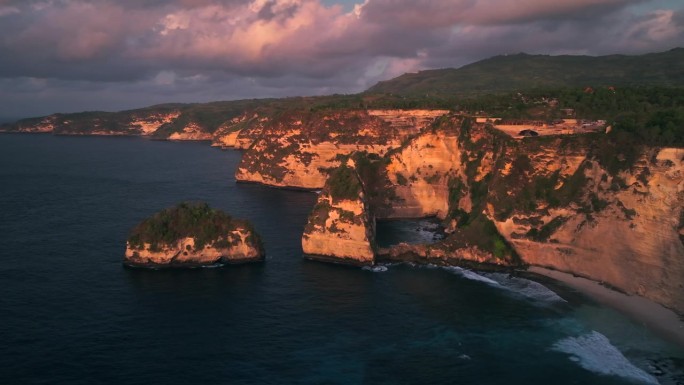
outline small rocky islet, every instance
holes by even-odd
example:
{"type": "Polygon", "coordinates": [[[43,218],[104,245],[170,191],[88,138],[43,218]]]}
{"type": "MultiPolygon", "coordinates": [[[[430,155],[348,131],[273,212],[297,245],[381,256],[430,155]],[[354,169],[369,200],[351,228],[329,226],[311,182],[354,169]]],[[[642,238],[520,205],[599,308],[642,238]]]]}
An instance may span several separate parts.
{"type": "Polygon", "coordinates": [[[174,207],[165,209],[144,220],[133,228],[128,238],[124,261],[124,265],[132,267],[159,268],[166,267],[181,268],[207,266],[219,264],[236,264],[263,261],[265,253],[259,235],[248,221],[234,218],[222,211],[210,208],[208,204],[183,202],[174,207]]]}

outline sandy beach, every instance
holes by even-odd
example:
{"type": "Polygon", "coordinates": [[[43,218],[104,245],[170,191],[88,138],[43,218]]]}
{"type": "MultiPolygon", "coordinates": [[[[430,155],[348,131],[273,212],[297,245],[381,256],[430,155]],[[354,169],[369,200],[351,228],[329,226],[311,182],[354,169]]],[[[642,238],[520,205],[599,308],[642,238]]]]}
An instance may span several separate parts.
{"type": "Polygon", "coordinates": [[[613,308],[623,313],[637,322],[652,330],[665,339],[684,347],[684,323],[675,312],[645,298],[637,296],[628,295],[608,288],[594,281],[562,272],[539,267],[530,267],[527,271],[554,279],[588,296],[605,305],[613,308]]]}

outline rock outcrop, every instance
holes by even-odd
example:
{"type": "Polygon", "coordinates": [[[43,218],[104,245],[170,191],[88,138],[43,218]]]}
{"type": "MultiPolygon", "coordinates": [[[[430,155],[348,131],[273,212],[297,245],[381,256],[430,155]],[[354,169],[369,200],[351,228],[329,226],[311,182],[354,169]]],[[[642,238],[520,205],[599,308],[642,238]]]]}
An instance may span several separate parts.
{"type": "Polygon", "coordinates": [[[439,131],[430,130],[412,140],[396,152],[390,156],[390,161],[387,167],[387,174],[394,187],[396,198],[390,210],[383,216],[387,218],[416,218],[434,216],[444,219],[447,215],[449,208],[449,179],[461,170],[461,152],[458,146],[458,139],[455,132],[439,131]]]}
{"type": "Polygon", "coordinates": [[[392,149],[399,147],[404,140],[429,125],[435,117],[445,113],[441,110],[431,113],[423,109],[416,112],[421,118],[411,118],[411,111],[399,112],[395,110],[381,115],[378,111],[371,112],[364,110],[289,111],[272,118],[251,119],[251,124],[237,123],[243,127],[237,135],[230,133],[223,137],[223,143],[235,142],[236,146],[245,147],[239,142],[245,131],[249,132],[254,141],[244,155],[236,173],[236,180],[254,182],[273,186],[309,189],[319,189],[323,187],[328,175],[326,170],[333,169],[341,164],[341,158],[353,152],[363,151],[383,155],[392,149]],[[389,117],[399,117],[399,123],[392,121],[389,117]]]}
{"type": "Polygon", "coordinates": [[[361,182],[353,166],[353,161],[349,165],[343,165],[333,172],[310,215],[302,237],[302,248],[308,258],[341,263],[359,265],[371,265],[375,263],[374,219],[369,212],[361,182]]]}
{"type": "Polygon", "coordinates": [[[205,204],[193,204],[183,203],[173,208],[161,211],[134,228],[128,240],[124,260],[125,265],[137,267],[192,267],[219,264],[232,264],[261,261],[265,255],[259,236],[248,222],[232,218],[223,212],[211,209],[205,204]]]}

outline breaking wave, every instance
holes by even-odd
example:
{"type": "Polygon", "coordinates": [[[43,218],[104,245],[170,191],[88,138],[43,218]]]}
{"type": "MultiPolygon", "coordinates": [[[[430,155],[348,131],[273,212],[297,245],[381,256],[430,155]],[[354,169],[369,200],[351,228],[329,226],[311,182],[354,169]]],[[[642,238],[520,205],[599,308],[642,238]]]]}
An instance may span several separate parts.
{"type": "Polygon", "coordinates": [[[547,303],[551,303],[568,302],[555,292],[542,284],[535,281],[523,278],[511,276],[507,274],[497,273],[490,273],[488,276],[506,288],[529,299],[540,302],[547,303]]]}
{"type": "Polygon", "coordinates": [[[388,267],[383,265],[377,265],[375,266],[364,266],[362,269],[362,270],[374,272],[384,272],[388,271],[388,267]]]}
{"type": "Polygon", "coordinates": [[[470,280],[479,281],[494,286],[501,286],[499,283],[483,275],[474,272],[470,270],[457,267],[445,267],[444,269],[451,272],[461,276],[470,280]]]}
{"type": "Polygon", "coordinates": [[[547,287],[537,282],[525,278],[515,277],[502,273],[479,273],[458,267],[447,267],[444,269],[468,279],[485,283],[491,286],[503,289],[515,294],[539,303],[549,304],[554,303],[566,302],[563,298],[547,287]]]}
{"type": "Polygon", "coordinates": [[[614,346],[610,342],[607,337],[593,330],[591,333],[577,337],[569,337],[558,341],[552,346],[552,350],[569,354],[571,361],[575,362],[585,369],[598,374],[618,376],[638,383],[651,384],[659,384],[659,382],[652,376],[630,363],[624,355],[614,346]]]}

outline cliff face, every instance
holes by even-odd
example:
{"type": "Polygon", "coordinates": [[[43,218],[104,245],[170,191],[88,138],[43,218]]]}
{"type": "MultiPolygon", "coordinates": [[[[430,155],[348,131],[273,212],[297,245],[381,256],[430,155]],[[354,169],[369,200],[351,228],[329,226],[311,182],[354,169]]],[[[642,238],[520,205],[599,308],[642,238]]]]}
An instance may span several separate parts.
{"type": "MultiPolygon", "coordinates": [[[[444,218],[448,234],[444,240],[428,245],[401,245],[377,251],[379,260],[428,262],[440,264],[481,263],[512,266],[529,264],[553,268],[604,282],[628,293],[641,295],[684,313],[684,212],[684,149],[666,148],[644,148],[631,155],[618,148],[602,147],[605,143],[603,134],[538,138],[513,139],[492,128],[455,117],[449,117],[415,137],[376,163],[382,165],[379,173],[366,173],[357,158],[355,167],[367,192],[380,196],[368,196],[366,205],[357,204],[372,217],[419,217],[434,215],[444,218]],[[384,177],[389,185],[376,184],[384,177]]],[[[318,227],[317,253],[334,255],[339,243],[330,230],[331,222],[318,227]]],[[[323,194],[319,203],[330,211],[330,199],[323,194]]],[[[319,213],[322,206],[317,206],[313,213],[319,213]]]]}
{"type": "Polygon", "coordinates": [[[168,136],[168,140],[181,141],[187,140],[192,141],[204,140],[208,141],[212,140],[213,136],[211,132],[207,132],[197,123],[191,122],[184,126],[180,132],[173,132],[168,136]]]}
{"type": "Polygon", "coordinates": [[[252,235],[250,231],[245,229],[238,229],[210,244],[207,244],[197,249],[195,239],[191,237],[182,238],[171,244],[166,244],[153,248],[151,244],[146,243],[140,248],[127,243],[124,264],[139,267],[183,267],[204,266],[219,263],[233,264],[259,261],[263,260],[264,252],[261,247],[250,239],[252,235]]]}
{"type": "Polygon", "coordinates": [[[138,110],[115,112],[88,112],[69,114],[56,114],[40,118],[23,119],[13,124],[3,126],[3,131],[10,132],[41,132],[62,135],[90,135],[113,136],[127,135],[132,136],[147,136],[160,139],[179,140],[211,140],[218,124],[213,119],[224,119],[220,117],[211,116],[212,119],[174,107],[161,106],[138,110]]]}
{"type": "MultiPolygon", "coordinates": [[[[388,112],[381,117],[377,111],[373,113],[363,110],[341,110],[312,112],[304,111],[284,113],[256,124],[267,127],[257,130],[253,125],[247,128],[254,142],[244,155],[236,173],[236,179],[243,181],[256,182],[273,186],[318,189],[323,187],[327,178],[326,170],[337,167],[340,163],[340,157],[356,151],[363,151],[383,155],[390,149],[399,147],[408,136],[420,130],[443,111],[431,112],[427,111],[394,113],[388,112]],[[412,113],[418,114],[419,118],[411,118],[412,113]],[[393,121],[387,117],[398,118],[393,121]]],[[[237,144],[244,128],[235,138],[237,144]]],[[[226,136],[226,140],[229,144],[231,140],[226,136]]]]}
{"type": "Polygon", "coordinates": [[[394,156],[387,170],[393,182],[398,180],[391,175],[399,171],[405,173],[406,186],[397,185],[396,192],[404,200],[394,205],[394,213],[413,207],[409,213],[418,216],[433,212],[443,218],[446,207],[449,237],[435,245],[403,246],[382,252],[390,257],[408,254],[434,260],[435,250],[445,250],[449,254],[490,263],[504,263],[500,259],[464,252],[464,247],[476,245],[493,256],[510,248],[518,258],[504,258],[505,263],[539,265],[577,274],[606,283],[628,293],[641,295],[684,313],[684,247],[682,234],[684,225],[684,149],[666,148],[644,148],[630,161],[619,161],[627,155],[620,152],[605,154],[609,149],[600,147],[603,136],[570,136],[514,140],[482,125],[456,127],[453,120],[448,131],[447,126],[422,134],[394,156]],[[432,165],[435,174],[440,171],[439,178],[425,171],[423,164],[432,165]],[[434,160],[426,161],[431,154],[439,154],[434,160]],[[414,197],[431,196],[424,200],[414,197]],[[475,233],[473,227],[483,230],[475,233]]]}
{"type": "Polygon", "coordinates": [[[449,181],[452,176],[458,174],[461,167],[461,151],[458,146],[458,141],[455,132],[441,132],[429,131],[415,138],[397,152],[390,156],[390,161],[386,169],[389,179],[393,185],[396,197],[390,209],[382,216],[388,218],[414,218],[436,216],[443,219],[448,214],[449,206],[449,181]]]}
{"type": "Polygon", "coordinates": [[[302,237],[302,247],[304,252],[309,258],[342,263],[361,265],[372,265],[375,261],[374,232],[374,220],[370,215],[361,183],[353,168],[343,165],[334,172],[326,185],[310,215],[302,237]]]}
{"type": "MultiPolygon", "coordinates": [[[[515,213],[496,222],[498,228],[526,263],[557,269],[604,282],[628,293],[641,295],[684,313],[684,246],[682,239],[684,196],[684,149],[648,149],[631,169],[611,175],[594,159],[585,159],[577,169],[574,180],[583,179],[582,185],[575,195],[575,199],[567,205],[551,207],[545,201],[533,211],[515,213]]],[[[577,158],[568,160],[568,164],[577,163],[577,158]]],[[[535,171],[542,165],[536,163],[535,171]]]]}
{"type": "Polygon", "coordinates": [[[147,136],[153,135],[158,129],[164,125],[172,122],[179,117],[180,113],[179,111],[173,111],[164,113],[138,114],[133,115],[128,125],[132,130],[137,128],[140,135],[147,136]]]}

